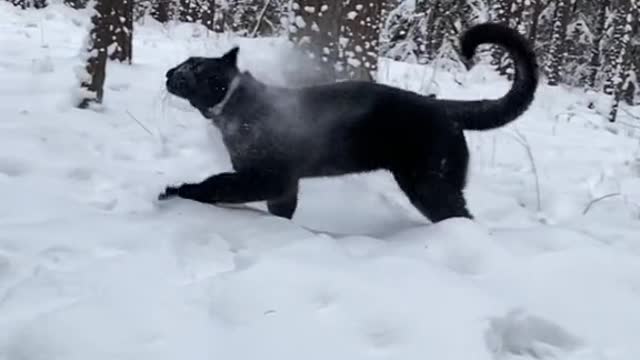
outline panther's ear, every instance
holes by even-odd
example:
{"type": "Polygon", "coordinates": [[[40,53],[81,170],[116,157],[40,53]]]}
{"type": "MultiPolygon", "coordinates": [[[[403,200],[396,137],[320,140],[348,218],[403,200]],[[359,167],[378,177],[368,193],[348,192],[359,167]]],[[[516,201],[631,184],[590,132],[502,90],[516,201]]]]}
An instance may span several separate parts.
{"type": "Polygon", "coordinates": [[[235,46],[225,54],[223,55],[222,60],[223,60],[235,66],[237,63],[237,58],[239,50],[239,46],[235,46]]]}

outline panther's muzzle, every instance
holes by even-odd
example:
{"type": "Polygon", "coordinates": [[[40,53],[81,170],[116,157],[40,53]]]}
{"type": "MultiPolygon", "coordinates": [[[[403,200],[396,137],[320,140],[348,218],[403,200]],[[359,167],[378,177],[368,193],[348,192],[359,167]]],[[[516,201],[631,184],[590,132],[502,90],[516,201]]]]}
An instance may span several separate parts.
{"type": "Polygon", "coordinates": [[[187,98],[196,87],[196,80],[194,74],[190,71],[186,71],[182,69],[178,68],[170,69],[166,74],[166,87],[168,91],[172,94],[180,97],[187,98]]]}

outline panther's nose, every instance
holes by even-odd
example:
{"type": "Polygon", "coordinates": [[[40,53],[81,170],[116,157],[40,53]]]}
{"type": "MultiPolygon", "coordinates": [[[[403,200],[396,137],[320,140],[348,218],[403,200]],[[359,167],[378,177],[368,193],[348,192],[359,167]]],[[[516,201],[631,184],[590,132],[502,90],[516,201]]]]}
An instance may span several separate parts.
{"type": "Polygon", "coordinates": [[[175,68],[174,68],[167,71],[166,76],[167,79],[170,79],[173,75],[175,72],[175,68]]]}
{"type": "Polygon", "coordinates": [[[174,88],[178,89],[182,89],[187,87],[188,85],[188,80],[183,76],[174,76],[170,78],[169,82],[171,83],[174,88]]]}

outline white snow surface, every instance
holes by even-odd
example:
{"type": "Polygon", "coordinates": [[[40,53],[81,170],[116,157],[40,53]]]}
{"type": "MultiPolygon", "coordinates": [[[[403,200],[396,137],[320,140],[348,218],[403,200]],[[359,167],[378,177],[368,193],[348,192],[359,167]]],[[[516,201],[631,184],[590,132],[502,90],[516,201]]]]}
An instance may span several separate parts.
{"type": "MultiPolygon", "coordinates": [[[[218,56],[235,44],[241,45],[240,66],[268,82],[286,84],[290,59],[280,39],[253,40],[214,35],[192,25],[161,26],[149,19],[135,28],[133,66],[109,63],[104,106],[87,111],[74,108],[81,49],[88,20],[86,14],[55,4],[46,9],[22,11],[0,1],[0,341],[0,360],[207,359],[307,359],[471,360],[500,359],[640,360],[640,135],[630,126],[606,124],[602,116],[586,107],[587,96],[576,90],[541,86],[533,107],[520,119],[501,130],[467,133],[473,160],[466,197],[477,220],[452,219],[433,225],[412,208],[386,172],[302,181],[300,207],[292,222],[269,215],[261,203],[242,208],[210,206],[178,199],[158,203],[156,198],[166,185],[198,180],[231,167],[217,131],[185,102],[169,96],[163,88],[165,71],[189,55],[218,56]]],[[[510,85],[482,65],[467,73],[436,72],[437,87],[428,85],[434,71],[430,68],[382,62],[381,81],[414,90],[435,91],[441,97],[472,99],[501,96],[510,85]]],[[[640,125],[631,115],[640,111],[627,107],[619,119],[629,125],[640,125]]]]}

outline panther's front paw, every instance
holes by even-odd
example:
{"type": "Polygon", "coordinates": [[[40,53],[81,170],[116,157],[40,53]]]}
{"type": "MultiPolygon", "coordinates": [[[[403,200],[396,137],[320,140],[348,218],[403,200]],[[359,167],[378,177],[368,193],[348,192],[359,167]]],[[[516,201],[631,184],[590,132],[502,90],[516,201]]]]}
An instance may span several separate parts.
{"type": "Polygon", "coordinates": [[[162,193],[158,196],[158,200],[166,200],[179,195],[179,187],[167,187],[163,193],[162,193]]]}

